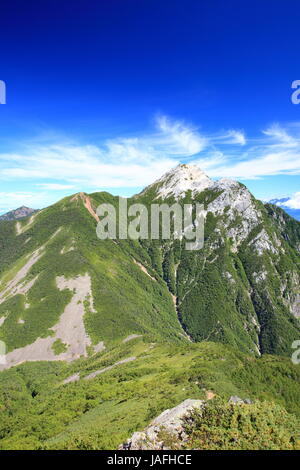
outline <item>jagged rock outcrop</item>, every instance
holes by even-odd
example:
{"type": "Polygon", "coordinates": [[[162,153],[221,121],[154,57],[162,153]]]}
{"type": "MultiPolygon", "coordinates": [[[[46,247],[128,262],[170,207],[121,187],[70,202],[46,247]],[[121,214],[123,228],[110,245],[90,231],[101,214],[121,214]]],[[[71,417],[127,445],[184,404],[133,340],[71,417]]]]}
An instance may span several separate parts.
{"type": "Polygon", "coordinates": [[[180,438],[181,442],[184,438],[184,433],[182,419],[185,416],[194,409],[201,409],[205,403],[203,400],[191,399],[186,399],[185,401],[173,408],[166,410],[153,420],[145,430],[141,432],[135,432],[129,440],[118,448],[121,450],[139,450],[162,449],[167,449],[160,435],[163,431],[164,432],[171,436],[176,440],[180,438]]]}

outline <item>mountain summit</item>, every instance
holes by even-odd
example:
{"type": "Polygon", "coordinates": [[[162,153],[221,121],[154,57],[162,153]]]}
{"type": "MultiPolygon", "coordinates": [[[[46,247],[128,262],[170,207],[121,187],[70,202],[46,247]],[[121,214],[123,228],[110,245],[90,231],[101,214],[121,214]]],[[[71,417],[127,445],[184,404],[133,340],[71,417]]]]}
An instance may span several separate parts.
{"type": "Polygon", "coordinates": [[[165,199],[173,196],[176,199],[182,198],[190,191],[194,195],[213,185],[214,183],[197,165],[179,164],[178,166],[172,169],[152,184],[143,190],[142,195],[155,190],[156,198],[160,198],[165,199]]]}

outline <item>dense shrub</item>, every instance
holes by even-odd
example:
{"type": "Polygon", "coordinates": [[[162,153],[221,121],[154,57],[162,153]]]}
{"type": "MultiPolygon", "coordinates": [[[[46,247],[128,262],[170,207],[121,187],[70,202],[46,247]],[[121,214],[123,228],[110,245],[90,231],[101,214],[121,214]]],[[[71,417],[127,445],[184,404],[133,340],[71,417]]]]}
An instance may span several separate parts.
{"type": "Polygon", "coordinates": [[[250,405],[246,404],[239,404],[227,403],[219,399],[214,399],[206,405],[202,411],[193,411],[190,416],[186,418],[184,427],[188,437],[188,442],[185,446],[190,449],[231,450],[289,450],[300,449],[300,425],[299,420],[289,414],[280,406],[274,403],[266,402],[258,402],[250,405]]]}

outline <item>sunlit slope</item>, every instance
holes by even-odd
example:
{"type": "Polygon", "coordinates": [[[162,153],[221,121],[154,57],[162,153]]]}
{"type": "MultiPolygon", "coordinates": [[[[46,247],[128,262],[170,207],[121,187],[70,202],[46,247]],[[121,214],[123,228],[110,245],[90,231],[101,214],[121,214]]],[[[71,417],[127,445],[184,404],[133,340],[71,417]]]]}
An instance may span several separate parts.
{"type": "Polygon", "coordinates": [[[72,360],[99,351],[113,342],[134,334],[152,334],[155,339],[166,341],[215,341],[227,344],[255,356],[267,353],[290,356],[292,343],[300,337],[300,224],[275,206],[261,204],[241,183],[225,179],[214,182],[193,167],[181,165],[128,201],[128,207],[134,203],[143,203],[151,214],[151,204],[174,203],[203,204],[205,212],[204,247],[197,251],[186,251],[185,240],[150,240],[99,240],[96,235],[97,218],[96,209],[102,202],[115,206],[118,225],[118,198],[104,192],[87,195],[82,192],[67,198],[19,222],[2,222],[0,226],[0,339],[6,343],[9,352],[8,367],[17,364],[22,360],[72,360]]]}
{"type": "MultiPolygon", "coordinates": [[[[0,227],[0,256],[1,260],[0,273],[1,278],[0,309],[0,339],[6,342],[9,351],[31,344],[38,338],[54,337],[53,327],[57,326],[68,305],[75,299],[83,304],[83,320],[85,331],[89,338],[91,346],[104,342],[104,346],[132,334],[152,333],[154,337],[166,340],[183,340],[184,334],[178,321],[173,301],[166,284],[154,271],[148,272],[142,269],[138,252],[133,246],[132,253],[110,240],[100,241],[96,235],[96,221],[86,207],[80,195],[75,195],[56,204],[19,223],[11,222],[3,222],[0,227]],[[81,296],[76,291],[76,279],[79,275],[88,286],[81,296]],[[63,289],[58,283],[70,281],[63,289]]],[[[105,194],[102,199],[107,201],[111,197],[105,194]]]]}
{"type": "Polygon", "coordinates": [[[0,373],[0,449],[115,449],[136,431],[140,431],[164,410],[177,405],[188,398],[206,399],[215,395],[228,400],[231,395],[263,401],[278,403],[290,413],[299,418],[300,382],[300,369],[287,358],[267,356],[257,359],[239,352],[230,347],[215,343],[185,344],[177,345],[150,343],[148,336],[123,342],[90,358],[82,358],[69,364],[58,362],[27,363],[0,373]]]}

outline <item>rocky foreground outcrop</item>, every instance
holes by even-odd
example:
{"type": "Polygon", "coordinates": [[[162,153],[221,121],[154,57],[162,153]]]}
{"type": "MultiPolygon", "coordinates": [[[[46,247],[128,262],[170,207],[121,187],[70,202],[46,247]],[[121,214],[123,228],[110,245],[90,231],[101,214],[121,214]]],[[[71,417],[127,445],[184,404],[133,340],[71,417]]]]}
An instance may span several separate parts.
{"type": "MultiPolygon", "coordinates": [[[[183,443],[187,441],[188,437],[184,428],[184,418],[189,418],[189,415],[195,410],[201,410],[205,405],[206,401],[197,399],[186,399],[185,401],[173,408],[166,410],[156,417],[144,431],[140,432],[135,432],[126,442],[119,446],[119,450],[169,450],[171,446],[180,448],[183,443]]],[[[243,399],[237,396],[231,396],[228,402],[234,405],[251,405],[253,402],[249,398],[243,399]]]]}
{"type": "Polygon", "coordinates": [[[186,399],[186,400],[174,408],[166,410],[153,420],[145,430],[141,432],[135,432],[130,439],[129,439],[119,447],[119,450],[134,450],[169,449],[165,442],[161,439],[161,434],[164,433],[177,440],[184,440],[184,432],[182,418],[194,409],[201,409],[206,401],[194,399],[186,399]]]}

